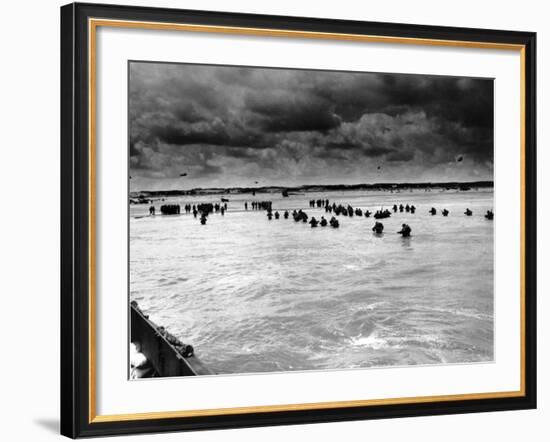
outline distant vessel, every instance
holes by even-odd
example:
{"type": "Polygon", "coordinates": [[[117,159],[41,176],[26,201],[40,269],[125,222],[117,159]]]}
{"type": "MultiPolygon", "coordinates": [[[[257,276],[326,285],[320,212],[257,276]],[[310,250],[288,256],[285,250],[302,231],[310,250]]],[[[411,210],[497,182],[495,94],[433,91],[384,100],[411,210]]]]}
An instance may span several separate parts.
{"type": "Polygon", "coordinates": [[[222,197],[221,200],[221,202],[229,202],[229,199],[225,198],[222,197]]]}

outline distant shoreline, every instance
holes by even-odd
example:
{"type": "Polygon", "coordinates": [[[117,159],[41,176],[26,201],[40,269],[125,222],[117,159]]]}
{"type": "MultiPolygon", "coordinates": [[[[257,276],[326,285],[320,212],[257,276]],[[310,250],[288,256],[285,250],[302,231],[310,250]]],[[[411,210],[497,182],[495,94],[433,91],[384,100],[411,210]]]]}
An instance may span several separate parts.
{"type": "Polygon", "coordinates": [[[380,191],[389,190],[418,189],[439,189],[444,188],[447,190],[469,190],[472,188],[494,188],[494,181],[474,181],[472,182],[440,182],[434,183],[430,182],[414,183],[389,183],[357,184],[313,185],[291,186],[271,186],[249,187],[211,188],[197,188],[186,190],[143,190],[130,192],[130,198],[147,197],[183,196],[192,195],[226,194],[229,195],[252,193],[252,192],[265,194],[278,193],[285,191],[290,194],[295,193],[302,193],[347,190],[376,190],[380,191]]]}

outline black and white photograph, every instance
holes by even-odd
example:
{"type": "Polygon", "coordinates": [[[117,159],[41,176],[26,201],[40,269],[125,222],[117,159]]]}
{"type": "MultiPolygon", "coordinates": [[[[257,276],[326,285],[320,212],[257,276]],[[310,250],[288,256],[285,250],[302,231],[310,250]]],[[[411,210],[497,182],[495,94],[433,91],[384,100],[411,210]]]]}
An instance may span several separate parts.
{"type": "Polygon", "coordinates": [[[128,63],[129,199],[129,294],[130,312],[129,378],[402,367],[423,365],[490,363],[494,361],[494,132],[494,79],[390,73],[313,70],[132,61],[128,63]]]}

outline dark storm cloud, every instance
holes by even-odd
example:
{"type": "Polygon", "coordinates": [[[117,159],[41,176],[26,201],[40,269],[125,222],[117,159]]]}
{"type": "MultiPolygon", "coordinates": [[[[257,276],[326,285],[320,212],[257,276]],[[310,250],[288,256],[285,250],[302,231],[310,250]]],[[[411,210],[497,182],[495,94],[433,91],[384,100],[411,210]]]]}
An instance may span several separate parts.
{"type": "Polygon", "coordinates": [[[259,127],[263,130],[269,132],[290,132],[311,131],[326,132],[340,125],[341,119],[334,111],[328,102],[313,95],[305,94],[298,96],[286,96],[278,94],[254,94],[250,93],[247,97],[245,104],[250,112],[255,113],[259,127]]]}
{"type": "Polygon", "coordinates": [[[457,122],[467,126],[493,128],[493,86],[492,81],[487,81],[465,78],[431,77],[382,74],[383,83],[382,94],[386,96],[390,106],[397,106],[423,109],[431,117],[438,117],[444,120],[457,122]]]}
{"type": "Polygon", "coordinates": [[[247,185],[255,177],[274,182],[309,180],[315,182],[356,180],[369,181],[378,165],[387,162],[384,178],[376,174],[376,180],[445,179],[492,178],[493,144],[493,80],[396,74],[353,73],[150,63],[131,63],[129,109],[131,174],[146,179],[175,179],[183,168],[188,172],[188,182],[202,186],[215,182],[219,185],[247,185]],[[457,166],[453,162],[457,155],[464,155],[464,161],[457,166]]]}

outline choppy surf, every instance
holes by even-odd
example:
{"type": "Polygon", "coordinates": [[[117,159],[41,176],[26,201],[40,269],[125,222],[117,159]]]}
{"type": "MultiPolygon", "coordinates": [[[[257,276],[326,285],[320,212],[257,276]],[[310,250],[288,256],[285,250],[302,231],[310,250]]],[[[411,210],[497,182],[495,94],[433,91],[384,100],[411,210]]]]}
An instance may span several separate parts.
{"type": "MultiPolygon", "coordinates": [[[[211,215],[206,225],[200,225],[192,215],[147,216],[147,206],[130,206],[130,299],[138,301],[141,308],[183,341],[191,343],[203,362],[215,373],[239,373],[480,362],[492,361],[494,356],[493,249],[493,222],[488,222],[481,214],[493,208],[493,191],[427,193],[420,191],[392,194],[385,192],[329,192],[283,197],[279,195],[262,195],[260,199],[271,199],[275,210],[303,209],[318,219],[324,214],[324,209],[307,207],[312,198],[326,198],[370,210],[389,208],[395,203],[415,204],[416,214],[398,213],[384,220],[385,234],[378,238],[371,230],[374,220],[357,217],[343,218],[338,229],[311,229],[307,224],[295,223],[290,219],[267,220],[264,212],[244,210],[244,202],[255,200],[251,195],[231,195],[225,216],[211,215]],[[411,225],[412,237],[403,238],[396,234],[403,222],[411,225]],[[448,208],[449,216],[432,216],[427,212],[431,207],[448,208]],[[475,215],[467,218],[463,213],[467,206],[475,215]]],[[[168,198],[167,205],[220,201],[220,195],[168,198]]]]}

